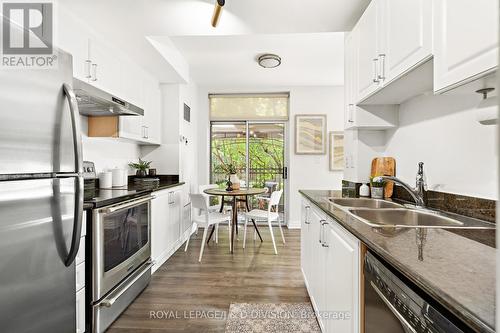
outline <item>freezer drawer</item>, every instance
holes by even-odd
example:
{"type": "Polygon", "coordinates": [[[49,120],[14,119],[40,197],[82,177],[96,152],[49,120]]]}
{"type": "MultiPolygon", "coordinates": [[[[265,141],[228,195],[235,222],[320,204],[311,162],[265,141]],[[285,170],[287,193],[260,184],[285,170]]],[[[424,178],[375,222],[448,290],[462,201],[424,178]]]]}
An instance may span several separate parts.
{"type": "Polygon", "coordinates": [[[92,307],[93,324],[92,333],[103,333],[113,322],[146,287],[149,283],[151,278],[151,268],[153,264],[151,261],[145,263],[126,279],[116,287],[100,301],[92,307]]]}
{"type": "Polygon", "coordinates": [[[49,179],[0,182],[0,300],[10,300],[0,302],[0,322],[2,326],[1,332],[56,332],[66,333],[75,331],[75,262],[66,267],[65,262],[69,254],[74,223],[75,190],[77,182],[76,178],[66,178],[62,179],[49,179]]]}

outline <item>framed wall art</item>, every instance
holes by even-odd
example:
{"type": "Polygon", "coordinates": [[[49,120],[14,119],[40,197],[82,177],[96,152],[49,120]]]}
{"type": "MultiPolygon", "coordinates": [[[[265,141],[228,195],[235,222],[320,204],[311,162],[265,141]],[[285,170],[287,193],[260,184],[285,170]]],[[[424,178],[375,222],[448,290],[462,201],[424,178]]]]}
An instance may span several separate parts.
{"type": "Polygon", "coordinates": [[[326,134],[327,119],[326,115],[316,114],[301,114],[295,116],[295,154],[321,155],[326,154],[326,134]]]}
{"type": "Polygon", "coordinates": [[[330,171],[344,171],[344,133],[340,131],[329,132],[329,165],[330,171]]]}

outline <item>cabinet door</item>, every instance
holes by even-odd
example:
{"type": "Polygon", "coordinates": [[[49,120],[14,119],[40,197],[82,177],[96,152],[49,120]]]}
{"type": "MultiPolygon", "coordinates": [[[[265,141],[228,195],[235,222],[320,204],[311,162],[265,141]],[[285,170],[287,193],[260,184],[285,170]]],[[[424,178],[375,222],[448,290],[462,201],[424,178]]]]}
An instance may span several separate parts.
{"type": "Polygon", "coordinates": [[[89,79],[90,71],[90,65],[86,62],[88,59],[88,50],[89,36],[84,27],[78,21],[74,19],[73,15],[61,8],[59,18],[59,25],[65,29],[59,29],[58,42],[58,46],[65,51],[71,53],[73,57],[73,76],[83,81],[87,81],[89,79]]]}
{"type": "Polygon", "coordinates": [[[169,211],[169,224],[170,228],[169,229],[171,244],[169,245],[174,246],[175,243],[179,241],[181,234],[181,214],[182,208],[181,204],[180,195],[181,191],[179,190],[169,192],[169,200],[170,204],[169,211]]]}
{"type": "Polygon", "coordinates": [[[132,140],[139,141],[143,141],[145,136],[142,118],[141,116],[123,116],[119,118],[119,137],[132,140]]]}
{"type": "Polygon", "coordinates": [[[306,200],[302,200],[301,209],[301,266],[306,283],[309,285],[309,263],[311,259],[309,248],[310,243],[309,239],[310,227],[309,229],[310,223],[310,214],[311,206],[306,200]]]}
{"type": "Polygon", "coordinates": [[[167,191],[160,191],[155,194],[156,197],[151,201],[151,253],[152,259],[156,262],[153,270],[156,270],[163,262],[166,251],[168,251],[169,229],[169,197],[167,191]]]}
{"type": "Polygon", "coordinates": [[[355,122],[355,110],[356,98],[355,96],[357,91],[356,78],[357,80],[356,68],[357,62],[356,58],[357,54],[357,28],[356,26],[350,34],[346,37],[345,44],[345,93],[345,121],[344,128],[347,129],[353,126],[355,122]]]}
{"type": "Polygon", "coordinates": [[[143,123],[145,134],[145,142],[152,144],[161,144],[161,94],[160,89],[158,83],[154,80],[149,78],[146,79],[144,84],[145,90],[145,103],[144,101],[145,108],[144,112],[143,123]]]}
{"type": "Polygon", "coordinates": [[[82,289],[76,293],[76,332],[79,333],[84,333],[85,331],[85,319],[86,321],[85,314],[85,288],[82,289]]]}
{"type": "Polygon", "coordinates": [[[93,85],[114,95],[119,98],[124,98],[122,95],[121,84],[119,79],[120,75],[120,58],[116,56],[116,52],[109,48],[107,44],[96,37],[94,37],[89,40],[89,55],[92,62],[91,69],[92,77],[89,82],[93,85]]]}
{"type": "Polygon", "coordinates": [[[426,0],[385,0],[383,20],[384,24],[384,55],[380,60],[381,70],[381,75],[386,82],[390,82],[423,61],[429,59],[432,55],[432,1],[426,0]]]}
{"type": "Polygon", "coordinates": [[[334,227],[335,222],[331,221],[329,225],[325,225],[325,242],[328,246],[326,249],[325,268],[326,266],[325,276],[328,277],[328,283],[325,284],[325,297],[326,301],[325,310],[330,313],[336,312],[338,317],[343,316],[344,320],[340,320],[337,318],[332,318],[324,320],[326,332],[331,333],[341,332],[350,333],[357,332],[358,326],[357,322],[358,318],[359,296],[359,256],[358,243],[349,239],[334,227]]]}
{"type": "Polygon", "coordinates": [[[373,93],[379,87],[380,81],[378,78],[379,68],[379,60],[381,52],[381,43],[382,22],[381,17],[383,4],[381,0],[372,0],[362,16],[357,25],[359,36],[359,40],[357,44],[356,60],[357,62],[357,101],[362,100],[373,93]]]}
{"type": "Polygon", "coordinates": [[[494,70],[498,65],[498,15],[499,11],[498,1],[490,0],[434,0],[434,90],[438,92],[454,87],[460,84],[468,82],[494,70]]]}
{"type": "MultiPolygon", "coordinates": [[[[325,252],[320,242],[321,237],[321,233],[323,229],[321,225],[325,220],[324,214],[313,207],[311,210],[311,222],[310,227],[311,231],[310,236],[311,251],[310,260],[311,267],[310,268],[310,295],[317,311],[323,311],[325,306],[325,297],[324,293],[325,281],[325,252]]],[[[320,325],[323,325],[322,321],[320,319],[320,325]]]]}

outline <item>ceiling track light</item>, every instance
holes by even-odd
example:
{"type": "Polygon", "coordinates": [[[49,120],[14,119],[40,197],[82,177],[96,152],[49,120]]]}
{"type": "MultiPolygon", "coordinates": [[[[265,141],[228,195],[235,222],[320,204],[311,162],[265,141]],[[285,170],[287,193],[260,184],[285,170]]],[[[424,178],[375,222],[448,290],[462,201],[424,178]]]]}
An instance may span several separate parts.
{"type": "Polygon", "coordinates": [[[275,68],[281,65],[281,59],[278,55],[272,54],[264,54],[258,57],[258,63],[261,67],[266,68],[275,68]]]}
{"type": "Polygon", "coordinates": [[[215,6],[213,14],[211,23],[214,28],[216,27],[219,21],[220,16],[222,11],[223,6],[225,5],[225,0],[216,0],[215,6]]]}

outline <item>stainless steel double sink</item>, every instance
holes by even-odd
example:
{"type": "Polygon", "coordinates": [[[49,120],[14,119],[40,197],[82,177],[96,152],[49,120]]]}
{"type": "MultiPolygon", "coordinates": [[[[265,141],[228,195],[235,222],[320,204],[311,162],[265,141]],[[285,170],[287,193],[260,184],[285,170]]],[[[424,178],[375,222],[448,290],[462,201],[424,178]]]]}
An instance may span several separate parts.
{"type": "Polygon", "coordinates": [[[395,202],[377,199],[359,198],[328,198],[330,202],[358,218],[358,220],[370,226],[380,228],[436,228],[459,229],[496,229],[494,224],[471,218],[436,211],[423,208],[408,208],[395,202]]]}

